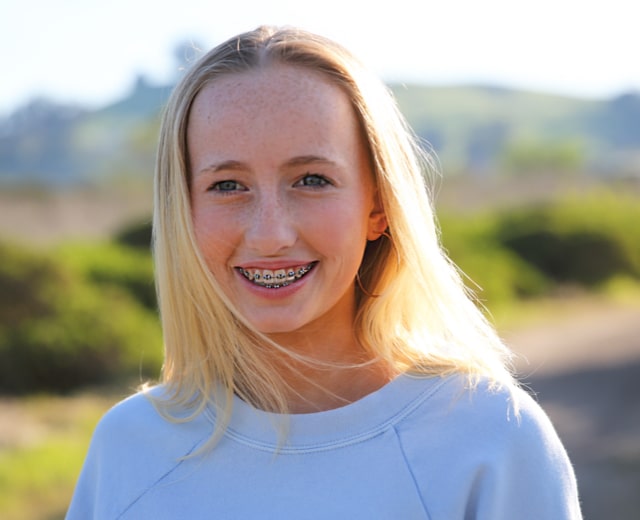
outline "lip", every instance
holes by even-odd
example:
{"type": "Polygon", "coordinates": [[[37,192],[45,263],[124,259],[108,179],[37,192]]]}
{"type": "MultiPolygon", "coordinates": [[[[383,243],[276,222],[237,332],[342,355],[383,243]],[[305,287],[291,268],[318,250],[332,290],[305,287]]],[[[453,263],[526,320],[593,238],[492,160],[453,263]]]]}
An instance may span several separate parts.
{"type": "Polygon", "coordinates": [[[319,261],[313,261],[306,263],[298,261],[282,263],[262,262],[242,265],[234,268],[236,274],[243,286],[249,289],[252,293],[264,298],[271,299],[278,299],[290,296],[304,287],[309,279],[313,277],[313,272],[319,261]],[[276,270],[292,268],[302,268],[305,267],[310,267],[308,271],[301,277],[281,285],[273,283],[278,287],[265,286],[255,283],[246,277],[243,271],[248,270],[276,270]],[[269,265],[269,267],[264,266],[269,265]]]}
{"type": "Polygon", "coordinates": [[[233,267],[237,269],[263,269],[274,270],[285,269],[291,267],[301,267],[316,263],[318,262],[313,260],[279,259],[276,261],[253,261],[236,265],[233,267]]]}

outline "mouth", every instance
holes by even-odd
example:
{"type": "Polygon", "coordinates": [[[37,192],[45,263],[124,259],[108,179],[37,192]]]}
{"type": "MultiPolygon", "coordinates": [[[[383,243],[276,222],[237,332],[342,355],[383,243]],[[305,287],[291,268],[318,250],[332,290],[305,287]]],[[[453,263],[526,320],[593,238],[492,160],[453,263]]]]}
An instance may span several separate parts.
{"type": "Polygon", "coordinates": [[[245,268],[236,266],[236,270],[245,278],[257,286],[264,287],[270,289],[277,289],[288,286],[296,282],[305,276],[319,263],[315,261],[305,265],[292,266],[276,270],[245,268]]]}

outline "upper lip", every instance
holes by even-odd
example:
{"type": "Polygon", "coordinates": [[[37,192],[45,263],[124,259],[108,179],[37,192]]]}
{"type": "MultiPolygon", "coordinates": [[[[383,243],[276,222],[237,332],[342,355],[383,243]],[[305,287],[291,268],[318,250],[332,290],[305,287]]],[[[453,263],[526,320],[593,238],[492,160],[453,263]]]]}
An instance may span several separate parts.
{"type": "Polygon", "coordinates": [[[247,269],[256,269],[277,270],[292,267],[306,266],[316,262],[312,260],[295,260],[297,259],[285,260],[280,259],[276,261],[250,261],[235,265],[236,268],[247,269]]]}

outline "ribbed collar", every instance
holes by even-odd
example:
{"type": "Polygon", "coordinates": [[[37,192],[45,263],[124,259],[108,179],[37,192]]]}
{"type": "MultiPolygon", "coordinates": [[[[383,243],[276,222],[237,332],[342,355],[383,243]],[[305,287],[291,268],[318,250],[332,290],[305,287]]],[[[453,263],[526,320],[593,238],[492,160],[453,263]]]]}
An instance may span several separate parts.
{"type": "Polygon", "coordinates": [[[402,374],[378,390],[353,403],[332,410],[314,413],[284,415],[266,412],[257,409],[238,398],[234,397],[232,417],[226,435],[233,440],[260,450],[283,453],[292,453],[329,450],[364,441],[381,433],[401,420],[437,391],[446,379],[438,377],[430,377],[402,374]]]}

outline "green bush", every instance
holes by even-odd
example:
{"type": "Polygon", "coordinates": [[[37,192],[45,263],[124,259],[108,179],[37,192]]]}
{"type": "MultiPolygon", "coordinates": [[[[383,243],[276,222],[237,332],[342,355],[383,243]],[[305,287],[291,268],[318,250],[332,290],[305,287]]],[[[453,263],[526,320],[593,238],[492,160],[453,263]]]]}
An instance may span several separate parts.
{"type": "Polygon", "coordinates": [[[55,252],[55,256],[68,268],[87,281],[103,287],[110,287],[115,286],[123,288],[148,309],[153,310],[157,309],[152,260],[149,252],[113,243],[70,243],[60,246],[55,252]]]}
{"type": "Polygon", "coordinates": [[[497,241],[495,231],[497,223],[493,215],[458,216],[448,215],[441,217],[442,237],[443,245],[452,259],[468,279],[467,284],[471,290],[475,292],[479,300],[490,307],[511,303],[516,299],[533,297],[543,294],[548,290],[549,282],[535,267],[524,261],[497,241]]]}
{"type": "Polygon", "coordinates": [[[633,270],[630,262],[617,242],[610,237],[596,232],[578,231],[567,233],[556,233],[551,230],[537,228],[525,230],[510,226],[503,237],[503,243],[528,262],[532,264],[556,282],[576,282],[586,286],[592,286],[605,282],[617,274],[632,274],[633,270]]]}
{"type": "Polygon", "coordinates": [[[559,284],[577,285],[589,289],[605,288],[611,281],[619,278],[640,280],[640,200],[635,196],[608,192],[595,192],[587,195],[563,197],[552,203],[490,212],[485,214],[441,215],[442,241],[452,259],[471,280],[481,288],[477,295],[491,308],[523,298],[543,295],[559,284]]]}
{"type": "Polygon", "coordinates": [[[123,245],[136,248],[145,251],[149,251],[151,247],[152,237],[152,225],[149,219],[144,221],[138,222],[126,226],[117,233],[114,238],[114,242],[123,245]]]}
{"type": "Polygon", "coordinates": [[[89,282],[58,260],[41,253],[16,246],[0,244],[0,371],[0,392],[21,393],[40,391],[68,391],[83,385],[98,383],[124,377],[138,376],[142,378],[157,377],[162,360],[161,336],[159,324],[154,314],[145,308],[121,286],[89,282]]]}
{"type": "Polygon", "coordinates": [[[575,283],[588,287],[598,287],[618,275],[640,279],[640,230],[637,224],[640,220],[640,201],[636,198],[597,192],[586,197],[569,197],[551,204],[508,212],[500,216],[495,234],[500,244],[517,254],[522,260],[533,266],[553,281],[561,283],[575,283]]]}

